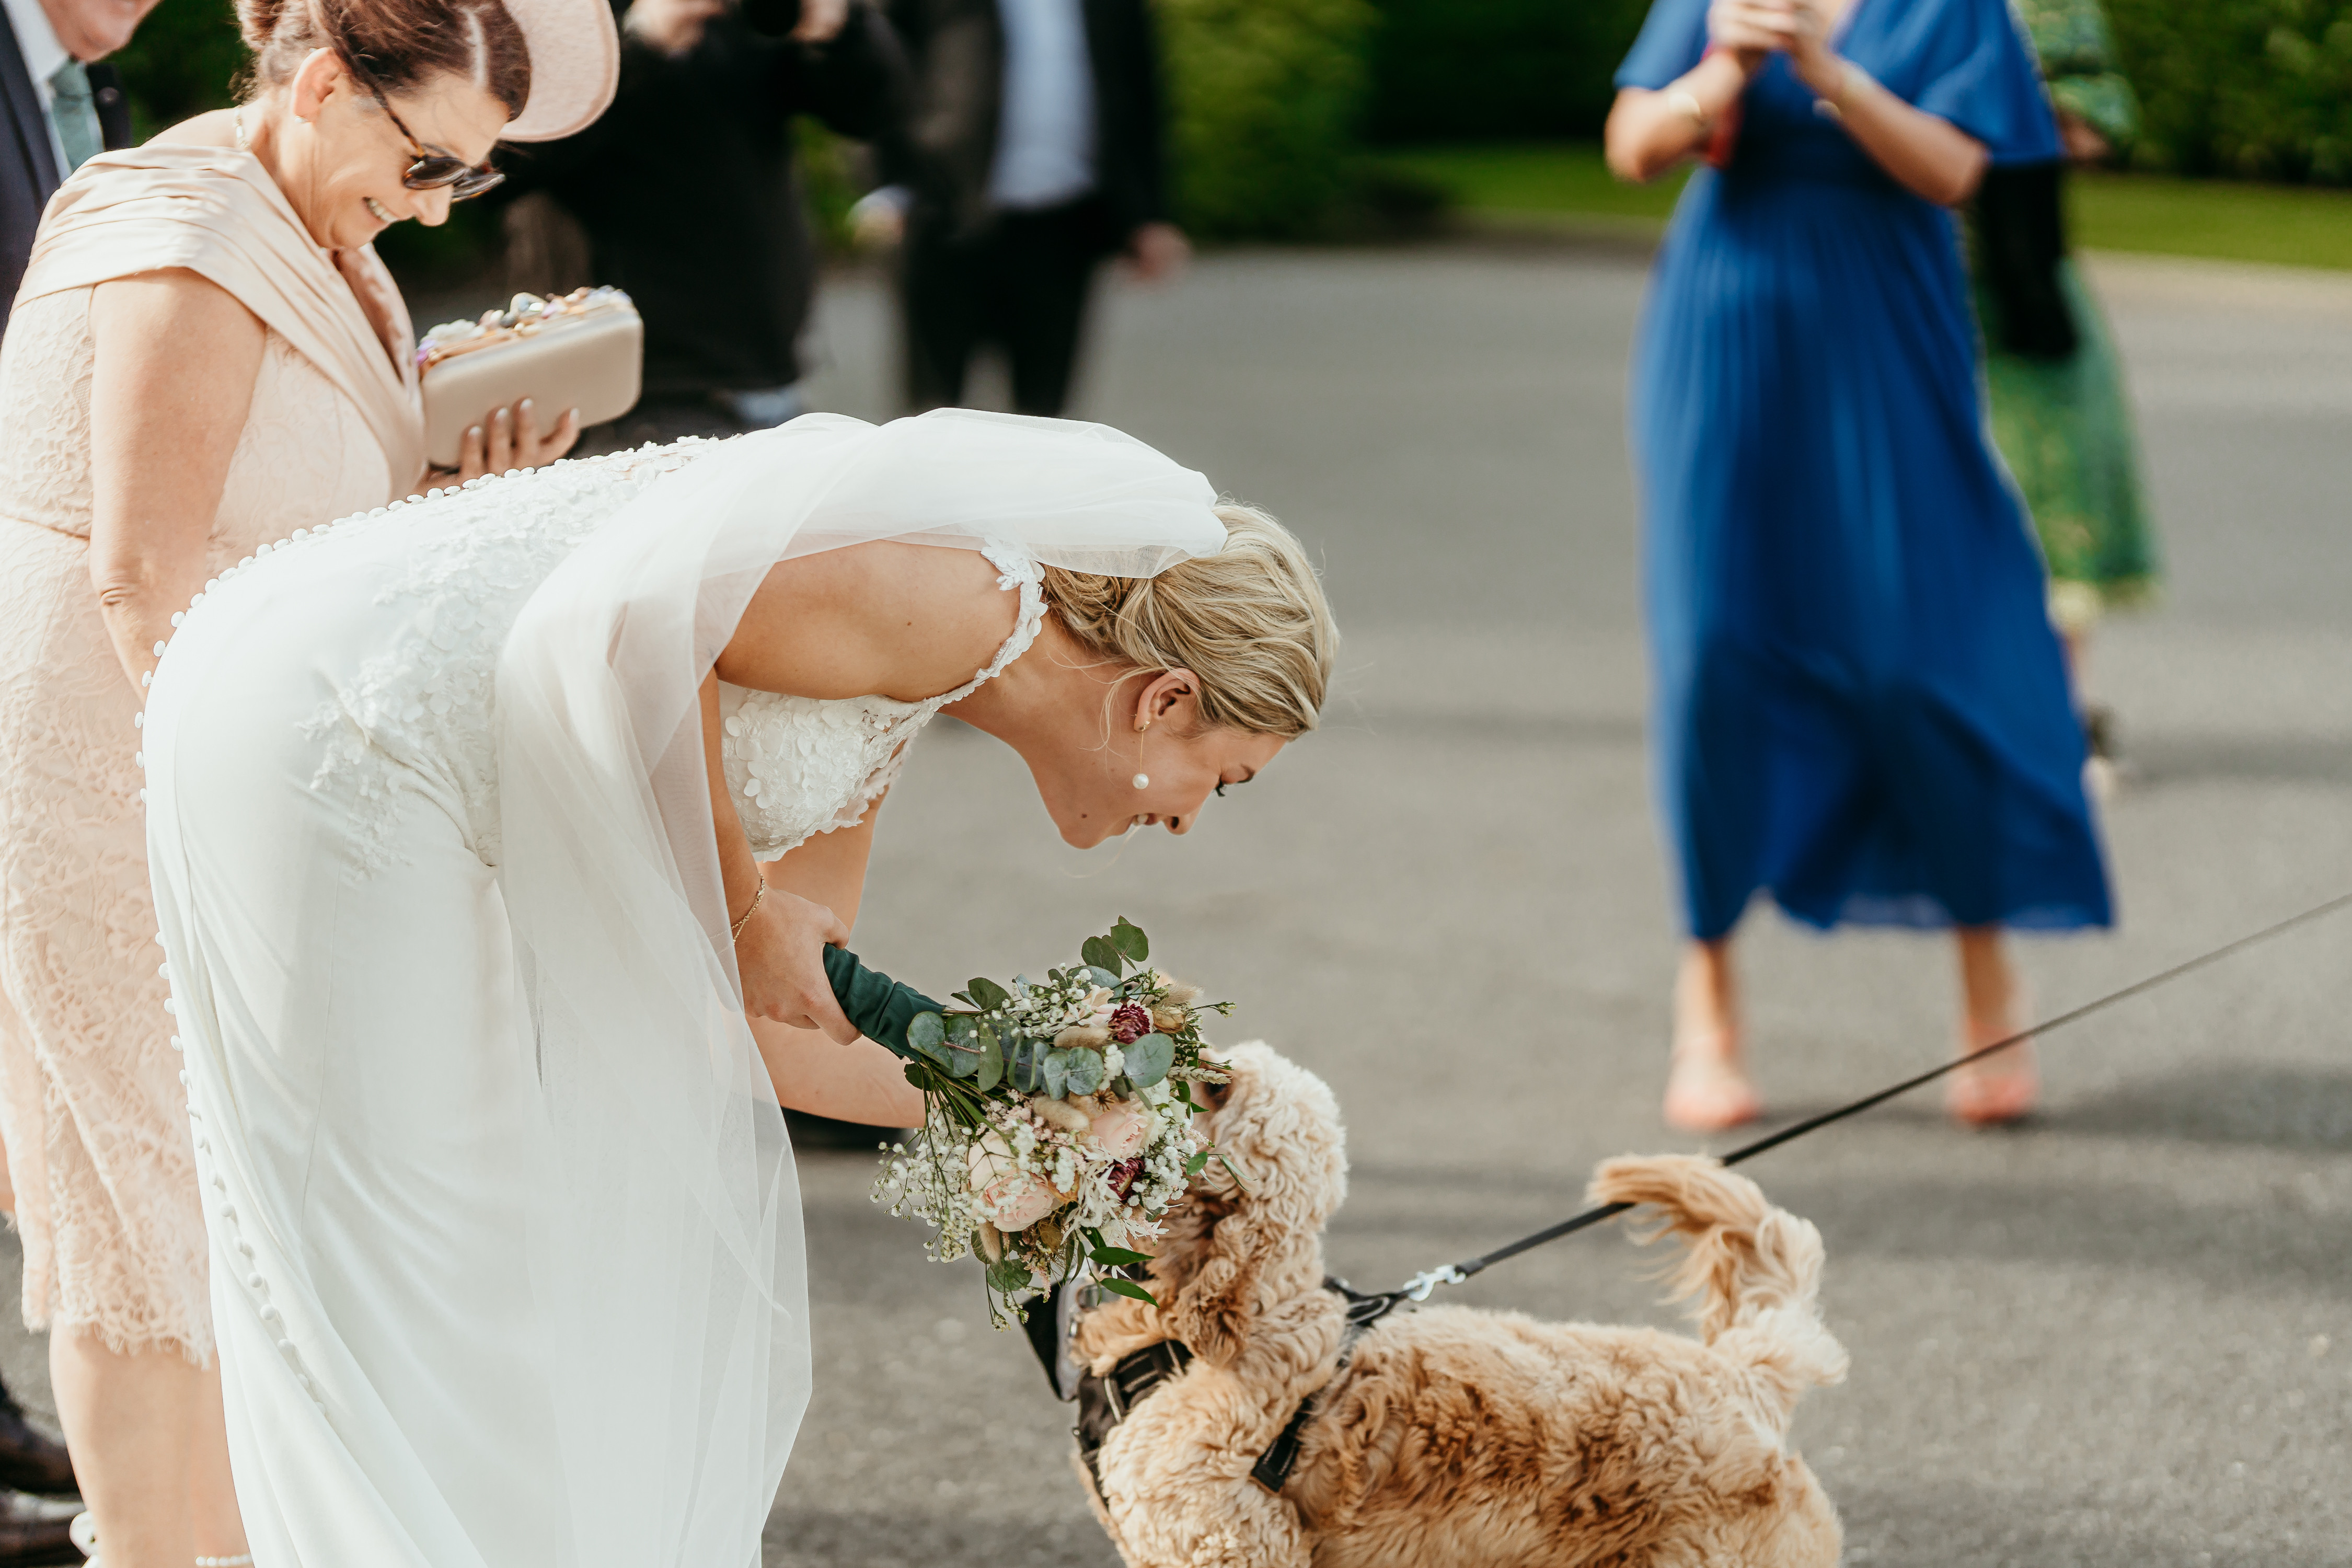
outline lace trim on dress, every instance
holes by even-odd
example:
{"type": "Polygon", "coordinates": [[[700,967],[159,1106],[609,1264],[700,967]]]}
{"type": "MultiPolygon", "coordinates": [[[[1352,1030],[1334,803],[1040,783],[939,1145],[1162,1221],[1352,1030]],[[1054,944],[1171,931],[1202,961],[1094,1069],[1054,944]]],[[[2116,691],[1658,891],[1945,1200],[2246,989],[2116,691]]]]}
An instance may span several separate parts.
{"type": "Polygon", "coordinates": [[[1013,544],[991,541],[980,552],[999,571],[998,588],[1021,594],[1015,626],[991,662],[969,681],[947,693],[915,703],[877,696],[822,700],[722,685],[723,758],[729,789],[756,858],[772,860],[818,834],[856,826],[896,780],[912,740],[940,710],[967,697],[1029,649],[1043,622],[1043,570],[1013,544]]]}

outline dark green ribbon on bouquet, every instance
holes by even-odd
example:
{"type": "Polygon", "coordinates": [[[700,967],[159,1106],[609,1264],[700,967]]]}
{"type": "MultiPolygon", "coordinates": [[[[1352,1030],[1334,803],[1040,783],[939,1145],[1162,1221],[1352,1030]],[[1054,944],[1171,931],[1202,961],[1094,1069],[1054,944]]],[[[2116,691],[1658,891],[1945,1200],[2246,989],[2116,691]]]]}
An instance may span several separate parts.
{"type": "Polygon", "coordinates": [[[866,967],[846,948],[827,946],[824,951],[823,962],[835,994],[846,1017],[866,1037],[909,1061],[929,1060],[909,1043],[908,1029],[917,1014],[945,1012],[944,1005],[880,972],[866,967]]]}

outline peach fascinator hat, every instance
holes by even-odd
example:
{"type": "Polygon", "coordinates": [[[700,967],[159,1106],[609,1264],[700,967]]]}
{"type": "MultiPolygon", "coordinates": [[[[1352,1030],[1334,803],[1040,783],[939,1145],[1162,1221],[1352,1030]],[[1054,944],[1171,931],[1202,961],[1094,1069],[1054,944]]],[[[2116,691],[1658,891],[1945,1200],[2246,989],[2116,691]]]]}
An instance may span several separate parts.
{"type": "Polygon", "coordinates": [[[611,104],[616,85],[620,49],[613,10],[607,0],[502,0],[523,36],[530,60],[531,79],[527,102],[499,135],[506,142],[545,142],[572,135],[593,122],[611,104]]]}

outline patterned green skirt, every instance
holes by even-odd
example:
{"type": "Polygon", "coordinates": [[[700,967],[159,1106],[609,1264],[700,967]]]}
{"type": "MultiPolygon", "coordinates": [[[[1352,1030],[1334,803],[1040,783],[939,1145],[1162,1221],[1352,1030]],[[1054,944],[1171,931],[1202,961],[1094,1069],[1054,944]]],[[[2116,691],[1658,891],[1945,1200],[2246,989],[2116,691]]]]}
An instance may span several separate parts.
{"type": "MultiPolygon", "coordinates": [[[[2079,346],[2069,359],[2055,361],[1988,351],[1986,367],[1993,436],[2030,508],[2051,575],[2053,617],[2064,632],[2086,630],[2104,610],[2145,601],[2158,584],[2158,566],[2139,480],[2137,443],[2107,324],[2073,258],[2061,262],[2062,280],[2077,329],[2079,346]]],[[[1990,342],[1994,301],[1980,285],[1977,302],[1990,342]]]]}

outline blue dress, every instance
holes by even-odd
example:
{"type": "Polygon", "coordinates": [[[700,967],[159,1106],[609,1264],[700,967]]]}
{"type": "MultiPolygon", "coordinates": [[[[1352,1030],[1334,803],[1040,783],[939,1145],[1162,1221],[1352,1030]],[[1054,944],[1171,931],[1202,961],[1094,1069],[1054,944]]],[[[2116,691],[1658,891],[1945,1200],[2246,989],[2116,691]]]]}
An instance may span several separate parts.
{"type": "MultiPolygon", "coordinates": [[[[1952,216],[1897,185],[1823,112],[1783,56],[1750,81],[1729,166],[1692,177],[1657,263],[1633,357],[1631,433],[1645,515],[1644,569],[1654,675],[1657,784],[1691,933],[1706,941],[1727,934],[1759,889],[1802,921],[2070,928],[2110,923],[2108,883],[2081,780],[2085,747],[2045,604],[2044,571],[2021,504],[1988,443],[1964,265],[1952,216]]],[[[1854,0],[1839,50],[1897,95],[1977,137],[2001,163],[2056,158],[2055,127],[2032,58],[2003,0],[1854,0]]],[[[1659,89],[1696,65],[1706,48],[1706,0],[1656,0],[1617,84],[1659,89]]]]}

